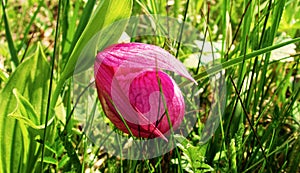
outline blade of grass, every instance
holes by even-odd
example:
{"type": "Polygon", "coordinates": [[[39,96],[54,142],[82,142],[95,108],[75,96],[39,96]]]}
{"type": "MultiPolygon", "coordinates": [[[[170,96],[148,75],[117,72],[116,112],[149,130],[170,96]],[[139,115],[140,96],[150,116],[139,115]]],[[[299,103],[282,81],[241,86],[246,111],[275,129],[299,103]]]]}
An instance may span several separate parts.
{"type": "MultiPolygon", "coordinates": [[[[274,45],[264,48],[257,50],[245,55],[237,57],[238,58],[231,59],[227,61],[220,64],[221,65],[216,65],[208,69],[204,72],[199,73],[198,75],[194,76],[194,78],[196,81],[200,81],[199,80],[215,74],[223,70],[234,66],[238,64],[243,62],[243,60],[248,60],[256,57],[263,54],[279,48],[289,44],[298,42],[300,41],[300,37],[293,39],[285,42],[274,45]]],[[[179,85],[181,86],[191,82],[184,82],[179,85]]]]}
{"type": "Polygon", "coordinates": [[[13,39],[12,38],[11,31],[9,25],[9,23],[7,18],[6,9],[6,5],[4,1],[5,0],[2,0],[2,4],[3,18],[4,23],[5,27],[5,33],[8,45],[9,51],[10,51],[11,59],[15,68],[16,67],[19,65],[19,60],[17,54],[16,48],[15,48],[13,39]]]}
{"type": "MultiPolygon", "coordinates": [[[[267,159],[268,158],[273,155],[277,153],[279,153],[279,151],[283,148],[285,148],[287,144],[291,143],[296,139],[294,135],[293,137],[289,138],[289,139],[279,146],[273,151],[267,155],[267,159]]],[[[244,172],[241,173],[245,173],[248,172],[259,165],[259,164],[265,160],[263,157],[262,159],[261,159],[253,164],[248,168],[242,171],[244,172]]]]}
{"type": "MultiPolygon", "coordinates": [[[[253,95],[256,91],[256,89],[252,87],[256,86],[254,84],[253,86],[254,76],[257,70],[258,62],[258,56],[256,56],[254,61],[253,68],[252,68],[250,80],[249,85],[251,88],[248,90],[247,95],[245,101],[246,99],[245,105],[250,105],[250,101],[253,95]]],[[[267,25],[269,18],[270,13],[272,5],[272,0],[270,0],[267,10],[267,11],[264,22],[262,30],[260,39],[259,44],[257,48],[260,49],[262,48],[263,42],[265,38],[265,36],[267,25]]],[[[254,102],[253,109],[255,109],[257,108],[258,98],[259,98],[257,94],[254,94],[254,102]]],[[[257,29],[257,37],[260,33],[259,32],[259,29],[257,29]]],[[[258,23],[258,27],[259,25],[261,23],[258,23]]],[[[257,83],[257,78],[255,80],[257,83]]],[[[254,47],[256,47],[255,44],[254,47]]],[[[254,112],[256,111],[254,110],[253,110],[254,112]]]]}
{"type": "Polygon", "coordinates": [[[175,57],[178,58],[179,52],[179,51],[181,44],[182,37],[184,26],[186,20],[189,4],[189,0],[187,0],[186,3],[184,14],[184,18],[180,28],[178,42],[177,49],[175,57]]]}
{"type": "Polygon", "coordinates": [[[243,109],[244,113],[251,128],[256,139],[263,154],[265,161],[267,164],[268,165],[269,165],[268,160],[266,156],[265,150],[264,149],[256,132],[253,126],[249,117],[249,115],[245,108],[244,103],[243,103],[238,90],[231,76],[229,77],[231,81],[231,82],[233,85],[236,93],[243,109]]]}
{"type": "MultiPolygon", "coordinates": [[[[61,45],[62,53],[64,53],[65,47],[68,42],[68,35],[69,25],[69,21],[70,15],[69,17],[70,6],[70,2],[69,0],[65,0],[63,3],[62,8],[61,30],[62,34],[61,45]]],[[[76,15],[78,15],[76,14],[74,14],[76,15]]],[[[75,12],[76,13],[76,10],[75,12]]],[[[78,13],[78,10],[77,12],[78,13]]]]}
{"type": "MultiPolygon", "coordinates": [[[[83,32],[89,21],[92,14],[92,12],[96,2],[96,0],[89,0],[85,6],[83,12],[83,13],[80,19],[78,26],[75,26],[77,17],[77,14],[75,14],[72,18],[72,20],[71,27],[75,27],[77,28],[72,39],[70,47],[68,50],[68,53],[65,60],[63,61],[67,62],[72,52],[75,47],[75,46],[83,32]]],[[[102,4],[105,1],[101,1],[102,4]]],[[[65,66],[67,64],[64,64],[64,68],[65,66]]],[[[72,28],[70,29],[75,29],[73,28],[72,28]]],[[[77,2],[76,5],[78,4],[77,2]]]]}
{"type": "Polygon", "coordinates": [[[43,161],[45,153],[45,144],[44,144],[46,140],[47,128],[47,124],[50,112],[52,108],[53,107],[50,107],[51,100],[52,88],[54,77],[54,72],[56,55],[57,45],[59,40],[58,35],[59,37],[59,32],[60,10],[62,5],[61,0],[59,0],[58,5],[58,12],[57,17],[55,34],[54,47],[53,53],[51,61],[51,65],[50,82],[49,87],[47,104],[45,120],[45,124],[43,138],[42,150],[41,163],[41,172],[43,172],[43,166],[44,162],[43,161]]]}
{"type": "MultiPolygon", "coordinates": [[[[269,47],[270,46],[273,44],[279,25],[284,8],[285,4],[285,0],[279,0],[281,1],[277,1],[275,8],[273,11],[272,18],[272,25],[270,29],[270,32],[267,33],[266,39],[266,43],[269,47]]],[[[270,57],[271,56],[271,52],[268,52],[264,61],[263,68],[261,75],[261,81],[259,82],[259,86],[260,85],[258,90],[257,95],[261,95],[261,98],[259,103],[259,107],[262,107],[266,91],[265,92],[264,88],[266,84],[266,79],[270,57]]],[[[270,2],[271,4],[271,1],[270,2]]]]}

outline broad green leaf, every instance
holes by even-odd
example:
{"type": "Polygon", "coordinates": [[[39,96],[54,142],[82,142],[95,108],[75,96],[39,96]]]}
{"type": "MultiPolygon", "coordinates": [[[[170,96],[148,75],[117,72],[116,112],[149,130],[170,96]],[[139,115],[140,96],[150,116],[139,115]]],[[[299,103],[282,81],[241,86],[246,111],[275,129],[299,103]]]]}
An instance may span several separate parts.
{"type": "Polygon", "coordinates": [[[50,107],[53,108],[55,107],[60,92],[67,78],[69,78],[74,73],[78,73],[86,69],[92,65],[94,61],[97,51],[101,50],[109,45],[117,42],[125,28],[131,14],[132,4],[132,0],[104,0],[106,1],[101,1],[100,5],[96,9],[94,15],[90,19],[74,47],[71,54],[61,75],[51,99],[51,103],[50,107]]]}
{"type": "MultiPolygon", "coordinates": [[[[15,89],[13,89],[13,93],[16,99],[17,103],[17,105],[15,111],[14,111],[7,116],[15,118],[20,121],[24,124],[34,129],[35,129],[34,134],[38,134],[42,135],[43,131],[40,131],[46,126],[43,124],[39,124],[38,120],[38,116],[33,107],[28,100],[24,97],[15,89]]],[[[47,126],[50,126],[54,119],[54,117],[53,117],[47,122],[47,126]]],[[[33,132],[31,128],[31,133],[32,132],[33,132]]]]}
{"type": "Polygon", "coordinates": [[[68,61],[62,74],[62,80],[64,80],[72,75],[76,67],[76,71],[76,72],[80,72],[84,70],[93,64],[97,51],[100,50],[113,43],[116,43],[122,33],[125,29],[127,22],[131,14],[132,4],[132,0],[105,0],[96,8],[94,15],[90,19],[75,46],[68,61]],[[75,64],[79,64],[77,68],[75,64]]]}
{"type": "Polygon", "coordinates": [[[8,116],[8,115],[16,110],[17,105],[17,101],[13,93],[14,88],[19,91],[23,99],[26,99],[31,106],[23,105],[23,109],[30,109],[25,111],[36,112],[36,115],[31,115],[33,120],[38,124],[43,124],[45,120],[45,114],[46,110],[49,85],[50,67],[46,60],[45,56],[41,47],[39,45],[35,55],[23,61],[16,69],[9,78],[6,85],[0,93],[0,139],[1,143],[0,148],[0,172],[32,172],[38,158],[40,145],[35,139],[31,138],[28,132],[27,127],[24,123],[8,116]]]}
{"type": "MultiPolygon", "coordinates": [[[[78,25],[79,26],[76,26],[76,22],[78,18],[78,14],[80,3],[81,2],[77,1],[75,3],[75,8],[71,10],[73,13],[73,15],[71,19],[70,20],[67,37],[67,40],[72,40],[72,42],[70,43],[66,42],[65,44],[67,45],[63,45],[64,51],[62,52],[67,53],[70,49],[72,50],[80,37],[90,18],[95,4],[96,2],[96,0],[89,0],[86,4],[83,11],[81,18],[80,16],[80,21],[78,25]]],[[[63,19],[67,21],[69,19],[67,18],[63,19]]],[[[71,53],[73,52],[68,52],[71,53]]],[[[68,58],[70,57],[65,57],[68,58]]]]}
{"type": "Polygon", "coordinates": [[[28,119],[29,124],[33,124],[34,127],[38,122],[38,118],[37,114],[34,109],[33,107],[25,97],[20,94],[17,90],[18,89],[13,89],[13,93],[15,97],[17,102],[15,111],[14,111],[9,115],[14,116],[18,116],[16,115],[22,116],[27,119],[28,119]]]}

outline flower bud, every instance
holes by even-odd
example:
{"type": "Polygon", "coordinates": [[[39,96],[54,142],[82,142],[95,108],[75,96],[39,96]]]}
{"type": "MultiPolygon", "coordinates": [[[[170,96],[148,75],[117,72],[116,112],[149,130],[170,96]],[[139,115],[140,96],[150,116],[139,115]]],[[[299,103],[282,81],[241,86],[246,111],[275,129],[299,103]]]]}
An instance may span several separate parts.
{"type": "Polygon", "coordinates": [[[165,136],[171,133],[171,129],[176,130],[180,125],[183,119],[185,111],[185,106],[183,97],[179,88],[175,82],[164,70],[175,72],[188,79],[195,82],[180,61],[163,49],[156,46],[140,43],[123,43],[110,46],[97,54],[94,66],[95,81],[99,99],[101,103],[102,108],[106,115],[117,128],[126,133],[131,134],[137,137],[150,138],[160,137],[167,140],[165,136]]]}

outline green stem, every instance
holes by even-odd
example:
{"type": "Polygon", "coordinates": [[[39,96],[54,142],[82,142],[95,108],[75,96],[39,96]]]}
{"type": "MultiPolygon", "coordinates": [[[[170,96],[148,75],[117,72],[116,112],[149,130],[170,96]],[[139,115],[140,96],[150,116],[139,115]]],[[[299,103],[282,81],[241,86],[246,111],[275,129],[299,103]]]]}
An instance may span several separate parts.
{"type": "Polygon", "coordinates": [[[51,116],[52,111],[50,110],[53,110],[51,104],[51,98],[53,82],[54,78],[52,77],[54,76],[55,60],[57,47],[57,43],[59,39],[58,34],[59,36],[59,28],[60,14],[61,4],[61,0],[59,0],[58,5],[58,12],[56,24],[56,28],[54,46],[53,55],[51,61],[51,69],[50,80],[48,96],[46,113],[44,130],[43,137],[42,153],[41,160],[41,172],[43,172],[43,164],[45,152],[45,147],[47,131],[47,127],[49,116],[49,114],[51,118],[52,114],[51,116]]]}

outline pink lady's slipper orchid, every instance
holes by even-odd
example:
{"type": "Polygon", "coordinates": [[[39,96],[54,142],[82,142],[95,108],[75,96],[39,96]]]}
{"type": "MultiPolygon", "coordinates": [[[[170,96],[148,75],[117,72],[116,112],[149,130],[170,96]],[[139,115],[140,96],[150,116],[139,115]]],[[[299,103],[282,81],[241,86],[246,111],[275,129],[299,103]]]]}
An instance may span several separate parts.
{"type": "Polygon", "coordinates": [[[173,130],[179,127],[183,119],[185,110],[185,106],[183,97],[179,88],[172,78],[161,70],[166,70],[175,72],[188,79],[195,82],[180,61],[163,49],[156,46],[140,43],[122,43],[113,45],[98,53],[96,57],[94,68],[95,81],[98,94],[102,107],[106,115],[113,123],[117,128],[126,133],[130,133],[137,137],[151,138],[160,137],[167,141],[165,134],[170,134],[169,116],[173,130]]]}

